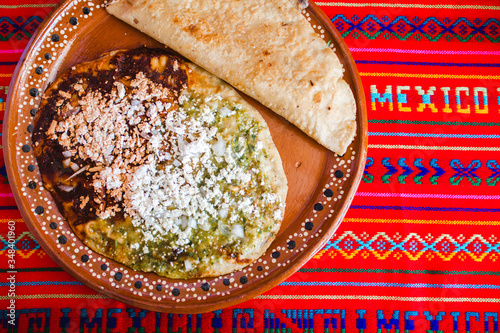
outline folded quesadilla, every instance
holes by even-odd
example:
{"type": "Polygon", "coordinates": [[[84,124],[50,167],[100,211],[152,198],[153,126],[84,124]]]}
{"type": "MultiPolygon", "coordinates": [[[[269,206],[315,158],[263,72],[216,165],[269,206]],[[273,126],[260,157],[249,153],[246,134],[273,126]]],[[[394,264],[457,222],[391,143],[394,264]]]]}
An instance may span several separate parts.
{"type": "Polygon", "coordinates": [[[315,31],[300,11],[296,3],[285,0],[114,0],[107,7],[108,12],[175,50],[184,56],[260,102],[292,123],[318,142],[338,154],[343,154],[353,139],[356,128],[356,109],[354,97],[348,84],[342,79],[343,69],[339,59],[315,31]]]}

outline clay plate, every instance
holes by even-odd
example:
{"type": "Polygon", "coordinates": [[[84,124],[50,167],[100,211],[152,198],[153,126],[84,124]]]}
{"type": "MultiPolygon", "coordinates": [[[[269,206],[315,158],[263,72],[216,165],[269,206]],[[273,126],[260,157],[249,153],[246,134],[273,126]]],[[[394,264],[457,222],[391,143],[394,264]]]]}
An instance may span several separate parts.
{"type": "Polygon", "coordinates": [[[344,156],[338,156],[315,142],[285,120],[253,100],[248,99],[263,115],[269,125],[273,139],[280,153],[289,184],[286,212],[280,232],[268,250],[258,261],[242,270],[215,278],[180,280],[167,279],[152,273],[137,272],[92,251],[75,236],[56,208],[49,193],[44,189],[31,146],[31,137],[33,118],[45,88],[59,75],[74,64],[98,58],[102,53],[118,49],[142,46],[163,47],[159,43],[106,13],[102,2],[74,0],[61,3],[42,24],[26,49],[17,67],[11,82],[3,128],[3,144],[8,176],[17,204],[26,223],[34,236],[51,258],[76,278],[97,291],[123,302],[148,310],[179,313],[196,313],[215,310],[242,302],[256,296],[277,285],[301,267],[332,235],[339,225],[349,206],[361,179],[366,157],[367,137],[367,125],[365,99],[355,64],[339,33],[333,28],[326,15],[312,3],[303,13],[318,33],[338,55],[345,68],[345,78],[353,90],[357,104],[357,136],[344,156]]]}

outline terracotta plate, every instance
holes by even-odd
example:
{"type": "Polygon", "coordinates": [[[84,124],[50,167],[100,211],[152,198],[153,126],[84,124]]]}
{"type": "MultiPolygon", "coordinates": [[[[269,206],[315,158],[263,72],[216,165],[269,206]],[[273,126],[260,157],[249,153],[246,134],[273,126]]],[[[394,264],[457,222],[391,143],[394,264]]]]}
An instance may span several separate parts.
{"type": "Polygon", "coordinates": [[[323,12],[312,4],[303,12],[313,27],[339,56],[345,68],[345,77],[356,95],[358,125],[356,138],[344,156],[338,156],[319,145],[285,120],[254,101],[250,101],[263,115],[270,127],[273,138],[282,158],[289,185],[286,213],[280,232],[266,253],[257,261],[243,270],[215,278],[184,280],[174,280],[160,277],[153,273],[137,272],[92,251],[76,237],[58,211],[49,193],[44,189],[31,146],[33,119],[45,88],[59,75],[74,64],[98,58],[104,52],[122,48],[133,48],[143,45],[161,47],[157,42],[107,14],[100,1],[75,0],[62,3],[43,23],[25,51],[11,82],[3,131],[3,144],[8,175],[16,201],[24,219],[34,236],[51,258],[76,278],[95,290],[118,300],[149,310],[182,313],[195,313],[213,310],[236,304],[256,296],[281,282],[297,270],[332,236],[347,210],[362,176],[366,156],[367,136],[366,107],[361,83],[353,60],[346,46],[323,12]]]}

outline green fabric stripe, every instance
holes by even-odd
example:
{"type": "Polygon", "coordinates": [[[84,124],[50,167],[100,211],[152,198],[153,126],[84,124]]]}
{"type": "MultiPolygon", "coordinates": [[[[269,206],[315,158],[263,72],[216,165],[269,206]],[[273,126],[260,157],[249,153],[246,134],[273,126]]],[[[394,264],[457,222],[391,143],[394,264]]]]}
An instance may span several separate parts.
{"type": "Polygon", "coordinates": [[[0,5],[0,9],[9,9],[28,8],[35,8],[52,7],[56,7],[57,4],[22,4],[20,5],[0,5]]]}
{"type": "Polygon", "coordinates": [[[368,123],[383,124],[399,124],[422,125],[448,125],[479,126],[496,126],[494,127],[500,126],[500,122],[468,122],[446,121],[425,121],[403,120],[399,120],[377,119],[368,120],[368,123]]]}
{"type": "Polygon", "coordinates": [[[52,271],[56,272],[63,271],[63,269],[58,267],[42,267],[40,268],[20,268],[12,270],[13,269],[0,269],[0,273],[4,273],[9,271],[24,272],[35,272],[52,271]]]}
{"type": "Polygon", "coordinates": [[[486,275],[499,276],[500,272],[496,271],[449,271],[427,270],[413,270],[391,269],[356,269],[316,268],[302,268],[297,272],[306,273],[386,273],[409,274],[418,274],[441,275],[458,275],[456,274],[465,275],[486,275]]]}

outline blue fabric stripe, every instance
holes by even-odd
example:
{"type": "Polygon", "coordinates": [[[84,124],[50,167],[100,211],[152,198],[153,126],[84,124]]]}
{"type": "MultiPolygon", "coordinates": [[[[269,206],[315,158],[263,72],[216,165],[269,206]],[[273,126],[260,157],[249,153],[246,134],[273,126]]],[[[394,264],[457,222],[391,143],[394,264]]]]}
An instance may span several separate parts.
{"type": "MultiPolygon", "coordinates": [[[[31,281],[29,282],[15,282],[16,287],[17,286],[49,286],[53,285],[57,286],[62,285],[84,285],[84,284],[78,281],[31,281]]],[[[1,284],[0,282],[0,287],[7,287],[11,284],[8,282],[2,282],[1,284]]]]}
{"type": "Polygon", "coordinates": [[[16,210],[18,209],[17,206],[0,206],[0,210],[16,210]]]}

